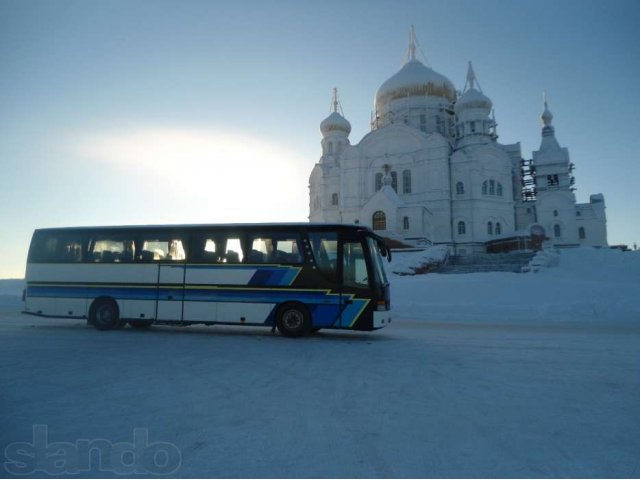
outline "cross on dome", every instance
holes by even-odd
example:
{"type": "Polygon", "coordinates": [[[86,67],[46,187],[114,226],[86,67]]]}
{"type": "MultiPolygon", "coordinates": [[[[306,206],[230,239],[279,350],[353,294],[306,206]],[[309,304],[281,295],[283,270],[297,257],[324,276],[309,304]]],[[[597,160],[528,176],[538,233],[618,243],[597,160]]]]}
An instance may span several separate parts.
{"type": "Polygon", "coordinates": [[[405,64],[410,64],[416,62],[421,63],[417,56],[418,50],[421,55],[422,59],[426,65],[428,65],[428,61],[418,41],[415,31],[414,25],[411,25],[409,35],[409,46],[408,46],[405,64]]]}
{"type": "Polygon", "coordinates": [[[415,26],[411,25],[409,39],[409,44],[407,56],[407,60],[408,62],[415,61],[416,59],[416,39],[414,27],[415,26]]]}
{"type": "Polygon", "coordinates": [[[470,60],[468,63],[468,69],[466,78],[465,89],[463,90],[472,89],[476,89],[475,85],[477,84],[477,88],[481,93],[482,90],[476,76],[472,66],[472,62],[470,60]]]}
{"type": "Polygon", "coordinates": [[[543,92],[543,96],[544,110],[541,116],[541,119],[545,127],[551,126],[551,124],[553,117],[552,113],[549,111],[548,106],[548,101],[546,92],[543,92]]]}
{"type": "Polygon", "coordinates": [[[467,82],[469,86],[469,88],[474,88],[475,76],[475,74],[472,67],[472,63],[470,60],[468,63],[467,82]]]}
{"type": "Polygon", "coordinates": [[[340,134],[348,136],[351,130],[351,124],[343,117],[342,107],[338,98],[337,88],[334,87],[332,93],[332,99],[331,112],[328,117],[323,120],[320,125],[320,129],[323,136],[340,132],[343,132],[340,134]]]}
{"type": "Polygon", "coordinates": [[[337,113],[343,116],[344,116],[341,103],[340,104],[339,97],[337,87],[334,87],[332,91],[332,103],[331,112],[333,113],[337,113]]]}
{"type": "Polygon", "coordinates": [[[542,140],[540,148],[540,151],[551,150],[559,150],[560,146],[555,137],[555,130],[552,124],[553,115],[548,108],[548,101],[546,91],[543,95],[544,110],[541,116],[542,126],[542,140]]]}

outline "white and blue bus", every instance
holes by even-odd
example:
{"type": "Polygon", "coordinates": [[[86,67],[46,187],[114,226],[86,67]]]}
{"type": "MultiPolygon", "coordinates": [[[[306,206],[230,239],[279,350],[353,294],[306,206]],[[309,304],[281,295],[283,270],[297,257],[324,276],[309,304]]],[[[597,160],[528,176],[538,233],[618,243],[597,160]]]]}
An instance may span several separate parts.
{"type": "Polygon", "coordinates": [[[24,313],[46,317],[85,318],[98,330],[118,329],[126,325],[142,328],[155,324],[175,325],[212,324],[269,326],[278,329],[283,335],[296,337],[321,329],[375,330],[391,323],[389,283],[384,272],[382,257],[391,257],[382,238],[363,226],[316,224],[232,224],[228,225],[185,225],[60,228],[39,229],[34,232],[27,259],[24,313]]]}

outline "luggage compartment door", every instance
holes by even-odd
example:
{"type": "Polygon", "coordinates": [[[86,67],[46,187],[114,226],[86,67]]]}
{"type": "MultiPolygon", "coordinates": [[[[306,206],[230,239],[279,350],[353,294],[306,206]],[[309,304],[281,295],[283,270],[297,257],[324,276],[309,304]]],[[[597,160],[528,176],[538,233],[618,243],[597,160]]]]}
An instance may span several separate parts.
{"type": "Polygon", "coordinates": [[[161,320],[182,321],[184,297],[185,264],[160,264],[159,267],[157,293],[157,312],[156,319],[161,320]]]}

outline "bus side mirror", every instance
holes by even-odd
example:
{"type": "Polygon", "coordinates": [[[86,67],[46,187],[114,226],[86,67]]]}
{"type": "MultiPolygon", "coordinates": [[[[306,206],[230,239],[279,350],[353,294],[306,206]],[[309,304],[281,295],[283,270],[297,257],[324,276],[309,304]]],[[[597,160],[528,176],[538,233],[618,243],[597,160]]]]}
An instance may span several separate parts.
{"type": "Polygon", "coordinates": [[[387,257],[389,263],[391,262],[392,256],[390,248],[384,243],[380,241],[379,245],[381,252],[383,256],[387,257]]]}

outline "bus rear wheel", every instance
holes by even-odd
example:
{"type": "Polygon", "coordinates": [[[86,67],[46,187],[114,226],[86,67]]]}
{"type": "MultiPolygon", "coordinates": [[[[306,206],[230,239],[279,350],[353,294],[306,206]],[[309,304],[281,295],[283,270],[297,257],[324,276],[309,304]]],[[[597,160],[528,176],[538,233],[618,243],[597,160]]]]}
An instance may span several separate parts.
{"type": "Polygon", "coordinates": [[[103,331],[121,328],[125,323],[120,320],[118,307],[114,300],[108,299],[100,299],[95,302],[91,308],[90,319],[91,324],[97,329],[103,331]]]}
{"type": "Polygon", "coordinates": [[[292,303],[281,305],[278,312],[276,324],[279,332],[283,335],[289,337],[299,337],[308,334],[311,330],[311,325],[310,316],[306,308],[303,305],[292,303]]]}

